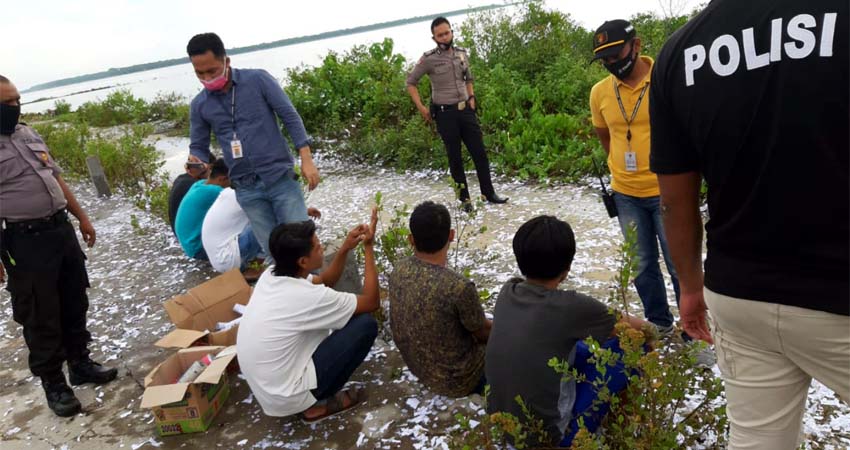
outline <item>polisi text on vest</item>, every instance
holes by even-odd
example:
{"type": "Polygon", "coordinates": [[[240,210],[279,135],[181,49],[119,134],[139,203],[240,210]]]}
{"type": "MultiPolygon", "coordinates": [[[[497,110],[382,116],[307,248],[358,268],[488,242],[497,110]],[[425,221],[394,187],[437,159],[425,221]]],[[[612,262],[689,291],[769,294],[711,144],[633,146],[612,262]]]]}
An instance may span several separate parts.
{"type": "Polygon", "coordinates": [[[684,57],[685,81],[686,86],[694,85],[694,72],[704,68],[708,59],[708,66],[716,75],[724,77],[734,74],[742,65],[742,52],[745,67],[748,71],[760,68],[781,60],[783,51],[786,57],[792,59],[801,59],[810,56],[818,48],[819,57],[831,57],[833,53],[833,39],[838,13],[825,13],[819,25],[814,15],[800,14],[793,17],[784,24],[784,18],[771,19],[769,48],[756,48],[754,27],[742,29],[740,39],[730,34],[725,34],[718,37],[713,41],[707,52],[705,45],[697,45],[686,48],[683,53],[684,57]]]}

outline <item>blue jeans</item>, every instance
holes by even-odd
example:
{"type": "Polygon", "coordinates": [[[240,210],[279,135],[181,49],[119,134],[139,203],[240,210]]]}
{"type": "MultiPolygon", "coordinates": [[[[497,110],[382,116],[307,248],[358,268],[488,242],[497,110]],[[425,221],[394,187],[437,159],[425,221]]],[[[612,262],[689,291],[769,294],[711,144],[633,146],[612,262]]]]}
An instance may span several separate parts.
{"type": "Polygon", "coordinates": [[[246,270],[248,263],[256,258],[261,251],[261,247],[254,233],[250,224],[243,229],[243,230],[238,237],[238,242],[240,254],[240,270],[242,271],[246,270]]]}
{"type": "Polygon", "coordinates": [[[642,303],[647,320],[658,326],[666,327],[672,325],[673,319],[667,301],[667,292],[660,266],[658,248],[660,244],[667,270],[671,276],[677,304],[679,303],[680,291],[678,279],[670,257],[666,237],[664,233],[660,207],[660,197],[656,196],[652,197],[640,198],[614,192],[613,196],[619,212],[618,218],[623,235],[626,235],[627,226],[631,223],[636,224],[637,238],[637,252],[638,266],[634,284],[642,303]]]}
{"type": "Polygon", "coordinates": [[[353,373],[360,365],[368,354],[377,336],[378,331],[376,319],[371,314],[365,313],[353,316],[343,328],[335,331],[323,341],[312,355],[312,360],[317,374],[317,387],[311,390],[312,395],[318,400],[323,400],[329,398],[341,390],[353,373]]]}
{"type": "Polygon", "coordinates": [[[267,256],[271,257],[268,246],[270,233],[279,224],[308,220],[307,212],[300,184],[295,178],[293,170],[289,170],[276,181],[268,186],[257,176],[253,175],[231,181],[236,193],[237,201],[249,219],[254,233],[267,256]]]}
{"type": "MultiPolygon", "coordinates": [[[[576,344],[576,353],[573,367],[581,374],[585,375],[587,381],[576,384],[576,398],[572,411],[573,417],[565,431],[565,435],[559,446],[564,447],[570,447],[579,427],[578,419],[581,417],[586,427],[591,433],[595,432],[608,412],[610,407],[607,403],[597,405],[595,410],[593,403],[598,398],[597,389],[592,386],[592,382],[601,377],[595,366],[587,361],[592,356],[587,346],[582,340],[576,344]]],[[[615,395],[627,387],[628,379],[624,363],[620,359],[615,366],[606,368],[606,384],[611,394],[615,395]]],[[[619,339],[611,338],[600,346],[609,349],[622,356],[623,352],[619,345],[619,339]]]]}

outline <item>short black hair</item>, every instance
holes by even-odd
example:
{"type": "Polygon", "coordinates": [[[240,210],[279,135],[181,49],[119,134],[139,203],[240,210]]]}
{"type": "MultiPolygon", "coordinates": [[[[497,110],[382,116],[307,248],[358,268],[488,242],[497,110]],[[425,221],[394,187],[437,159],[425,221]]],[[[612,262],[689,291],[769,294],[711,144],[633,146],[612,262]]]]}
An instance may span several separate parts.
{"type": "Polygon", "coordinates": [[[315,223],[311,220],[281,224],[275,227],[270,235],[268,246],[275,263],[272,273],[277,276],[284,276],[297,277],[299,272],[298,259],[309,255],[313,248],[313,239],[316,229],[315,223]]]}
{"type": "Polygon", "coordinates": [[[576,250],[576,246],[574,234],[569,224],[552,216],[538,216],[523,224],[513,238],[513,249],[520,271],[528,278],[546,280],[555,279],[571,266],[576,250]]]}
{"type": "Polygon", "coordinates": [[[409,226],[414,242],[417,251],[428,253],[435,253],[443,248],[448,241],[451,227],[451,217],[447,209],[444,205],[435,203],[431,201],[425,201],[416,206],[410,216],[409,222],[409,226]]]}
{"type": "Polygon", "coordinates": [[[433,36],[434,30],[435,28],[440,25],[444,23],[449,25],[451,28],[451,25],[447,18],[443,17],[444,16],[439,16],[432,21],[431,26],[431,31],[433,36]]]}
{"type": "Polygon", "coordinates": [[[2,75],[0,75],[0,83],[11,83],[11,81],[6,77],[2,75]]]}
{"type": "Polygon", "coordinates": [[[221,176],[228,176],[228,168],[225,163],[224,158],[218,158],[211,161],[210,167],[210,173],[209,177],[212,179],[221,176]]]}
{"type": "Polygon", "coordinates": [[[224,44],[218,35],[214,33],[203,33],[193,36],[190,40],[187,46],[187,52],[190,58],[194,56],[205,54],[207,51],[211,51],[218,58],[222,58],[226,56],[224,44]]]}

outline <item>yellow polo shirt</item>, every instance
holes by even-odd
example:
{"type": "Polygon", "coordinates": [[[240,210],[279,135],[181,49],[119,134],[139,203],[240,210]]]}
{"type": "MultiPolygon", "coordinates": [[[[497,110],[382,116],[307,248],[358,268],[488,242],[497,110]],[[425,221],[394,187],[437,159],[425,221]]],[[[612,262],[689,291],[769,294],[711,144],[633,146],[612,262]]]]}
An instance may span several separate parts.
{"type": "Polygon", "coordinates": [[[656,175],[649,169],[650,141],[649,92],[645,93],[637,113],[631,124],[631,148],[636,155],[637,171],[626,171],[626,153],[628,149],[627,133],[628,125],[619,107],[612,80],[616,82],[619,90],[626,116],[630,118],[643,88],[650,83],[653,60],[647,56],[640,57],[650,64],[650,69],[645,78],[633,88],[611,75],[596,83],[591,90],[590,105],[593,126],[597,128],[608,128],[610,135],[610,150],[607,161],[612,177],[611,186],[614,191],[636,197],[650,197],[660,195],[656,175]]]}

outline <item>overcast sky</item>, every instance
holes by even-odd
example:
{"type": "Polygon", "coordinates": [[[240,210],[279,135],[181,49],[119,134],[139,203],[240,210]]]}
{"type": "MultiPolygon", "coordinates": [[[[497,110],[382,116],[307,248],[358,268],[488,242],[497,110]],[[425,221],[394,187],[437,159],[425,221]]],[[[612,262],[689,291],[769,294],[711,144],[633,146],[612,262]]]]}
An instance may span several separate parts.
{"type": "MultiPolygon", "coordinates": [[[[187,40],[196,33],[216,31],[229,47],[236,47],[415,16],[495,3],[500,0],[431,0],[423,3],[400,0],[313,0],[294,2],[250,0],[198,0],[32,0],[18,2],[4,1],[2,8],[2,28],[3,44],[0,48],[0,74],[9,77],[22,89],[48,81],[130,65],[183,56],[187,40]]],[[[637,12],[661,10],[660,2],[678,4],[685,13],[699,3],[693,0],[547,0],[545,6],[568,13],[587,28],[595,28],[606,19],[628,17],[637,12]]]]}

